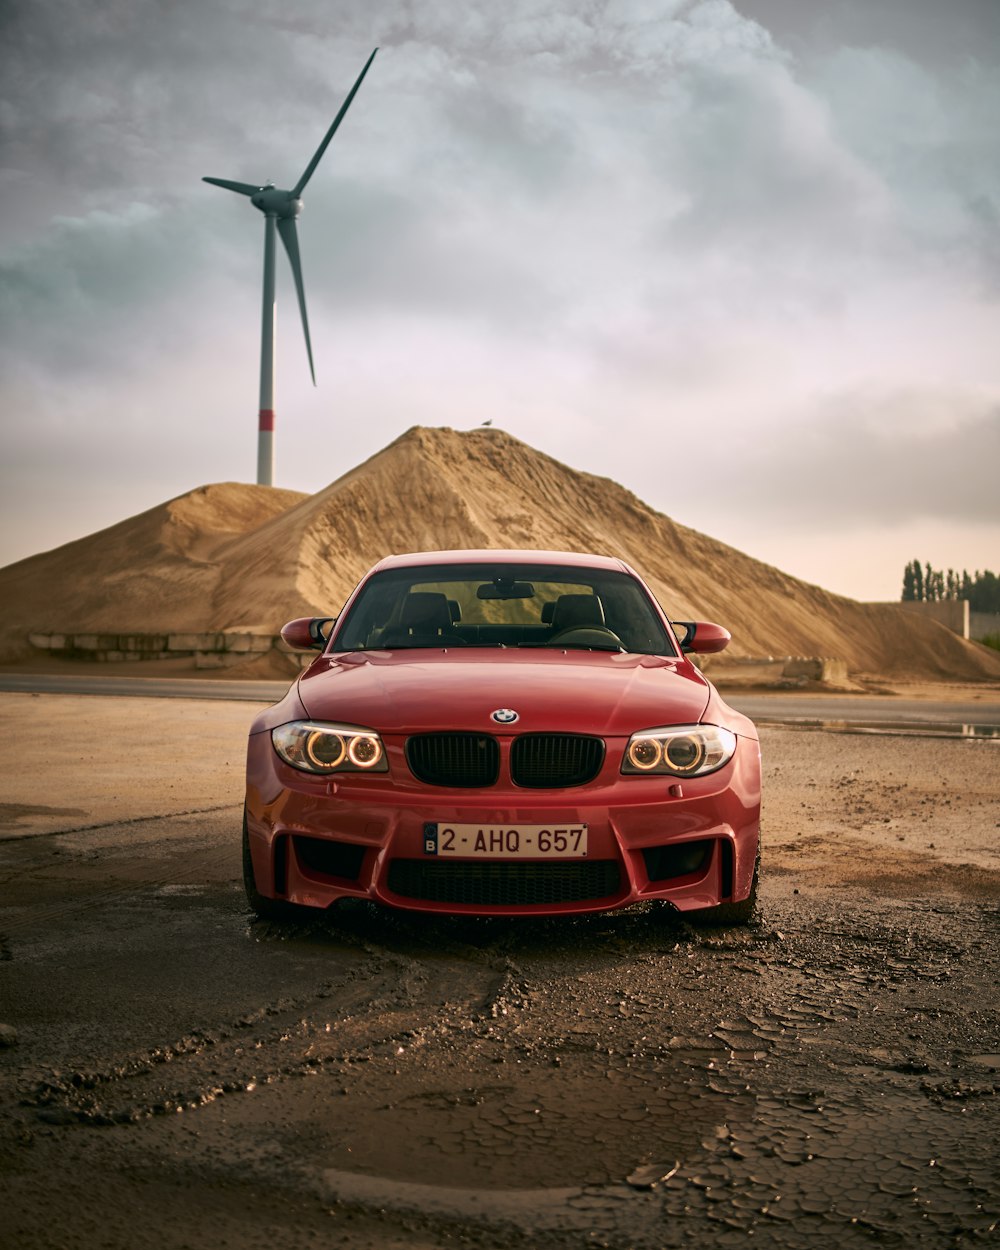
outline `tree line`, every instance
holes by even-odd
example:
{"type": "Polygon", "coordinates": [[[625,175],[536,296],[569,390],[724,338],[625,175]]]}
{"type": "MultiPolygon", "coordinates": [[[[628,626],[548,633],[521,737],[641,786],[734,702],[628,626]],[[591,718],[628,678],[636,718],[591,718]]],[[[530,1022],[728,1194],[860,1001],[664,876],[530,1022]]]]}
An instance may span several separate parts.
{"type": "Polygon", "coordinates": [[[913,560],[905,566],[901,599],[905,601],[929,601],[968,599],[972,611],[989,613],[1000,612],[1000,579],[993,571],[975,572],[971,576],[967,570],[958,571],[950,569],[944,571],[933,569],[929,562],[922,565],[919,561],[913,560]]]}

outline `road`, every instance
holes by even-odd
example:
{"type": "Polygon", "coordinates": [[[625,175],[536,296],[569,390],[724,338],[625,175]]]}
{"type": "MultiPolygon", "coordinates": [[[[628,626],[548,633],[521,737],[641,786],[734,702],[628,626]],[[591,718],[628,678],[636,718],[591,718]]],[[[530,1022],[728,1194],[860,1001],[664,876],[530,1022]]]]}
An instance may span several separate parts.
{"type": "Polygon", "coordinates": [[[800,725],[819,727],[869,728],[881,731],[947,728],[960,735],[964,725],[969,731],[981,731],[984,736],[1000,735],[1000,695],[992,690],[990,697],[976,700],[942,701],[875,695],[856,695],[756,693],[751,694],[729,691],[723,695],[731,705],[761,724],[800,725]]]}
{"type": "MultiPolygon", "coordinates": [[[[886,730],[918,725],[959,727],[964,726],[1000,733],[1000,693],[993,690],[982,698],[944,701],[873,695],[797,694],[728,691],[724,697],[733,707],[761,723],[792,725],[801,724],[881,727],[886,730]]],[[[221,679],[135,677],[110,674],[28,674],[0,672],[0,691],[37,693],[82,694],[129,697],[228,700],[268,703],[276,701],[286,692],[287,681],[248,681],[221,679]]]]}
{"type": "Polygon", "coordinates": [[[230,700],[269,703],[277,701],[288,688],[288,682],[261,680],[248,681],[204,678],[168,678],[121,676],[106,673],[92,674],[27,674],[7,672],[0,674],[0,692],[95,695],[122,697],[195,699],[202,700],[230,700]]]}

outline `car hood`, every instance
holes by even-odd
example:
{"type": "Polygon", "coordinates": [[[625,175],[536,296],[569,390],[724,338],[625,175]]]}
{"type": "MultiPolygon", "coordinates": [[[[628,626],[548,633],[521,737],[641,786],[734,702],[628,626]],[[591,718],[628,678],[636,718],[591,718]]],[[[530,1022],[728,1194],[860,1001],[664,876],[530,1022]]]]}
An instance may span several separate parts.
{"type": "Polygon", "coordinates": [[[319,657],[299,681],[298,696],[310,718],[362,726],[388,733],[407,733],[448,729],[475,732],[572,732],[627,736],[638,729],[700,721],[712,688],[688,660],[603,652],[478,650],[362,652],[319,657]],[[508,727],[491,720],[492,712],[509,708],[519,715],[508,727]]]}

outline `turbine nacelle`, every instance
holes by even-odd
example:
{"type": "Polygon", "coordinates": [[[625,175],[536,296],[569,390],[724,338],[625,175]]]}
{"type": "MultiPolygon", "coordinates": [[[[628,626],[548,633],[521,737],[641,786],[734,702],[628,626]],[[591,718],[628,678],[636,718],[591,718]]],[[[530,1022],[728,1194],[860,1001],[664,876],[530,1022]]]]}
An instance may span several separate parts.
{"type": "Polygon", "coordinates": [[[251,203],[262,212],[281,218],[295,218],[302,212],[302,201],[290,191],[277,189],[272,184],[263,188],[251,197],[251,203]]]}

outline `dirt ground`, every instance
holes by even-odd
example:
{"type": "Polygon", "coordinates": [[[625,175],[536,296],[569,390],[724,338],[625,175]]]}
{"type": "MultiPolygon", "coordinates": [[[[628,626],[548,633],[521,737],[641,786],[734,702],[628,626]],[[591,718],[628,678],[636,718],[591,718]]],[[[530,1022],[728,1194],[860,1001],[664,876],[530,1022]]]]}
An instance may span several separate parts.
{"type": "Polygon", "coordinates": [[[0,1246],[21,1247],[344,1247],[716,1247],[954,1247],[996,1245],[1000,1234],[1000,1021],[996,992],[1000,937],[1000,741],[848,735],[764,726],[765,822],[762,900],[757,921],[744,931],[697,929],[650,906],[586,919],[537,922],[430,920],[357,907],[330,917],[276,927],[250,919],[239,886],[239,822],[245,730],[256,708],[248,703],[0,694],[0,1246]]]}

